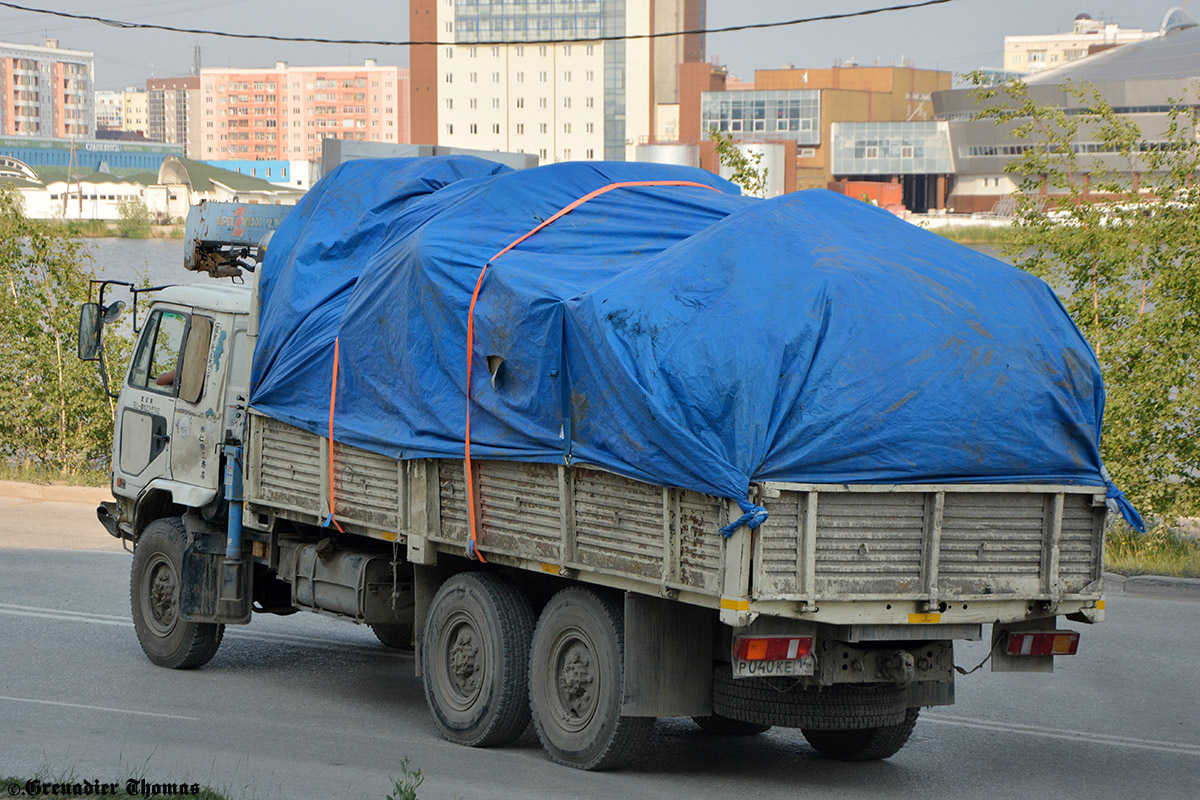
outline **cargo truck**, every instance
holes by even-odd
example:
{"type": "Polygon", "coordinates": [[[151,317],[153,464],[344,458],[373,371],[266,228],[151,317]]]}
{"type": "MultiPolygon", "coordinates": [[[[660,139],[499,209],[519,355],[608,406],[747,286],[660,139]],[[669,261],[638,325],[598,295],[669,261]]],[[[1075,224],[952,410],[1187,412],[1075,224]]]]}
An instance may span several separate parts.
{"type": "MultiPolygon", "coordinates": [[[[818,753],[845,761],[888,758],[906,743],[923,708],[954,703],[955,642],[989,639],[991,669],[1052,672],[1055,657],[1075,654],[1080,634],[1060,626],[1064,618],[1087,626],[1105,616],[1101,582],[1106,514],[1114,493],[1101,481],[1027,479],[831,480],[751,476],[744,498],[702,491],[591,460],[579,445],[571,458],[466,456],[364,446],[334,424],[358,389],[336,371],[309,380],[331,398],[314,413],[322,428],[255,403],[254,384],[266,337],[263,283],[295,269],[305,233],[280,244],[282,229],[300,215],[327,238],[316,258],[331,269],[352,259],[320,214],[320,186],[306,208],[207,204],[188,216],[186,267],[220,278],[243,278],[160,289],[137,321],[138,338],[117,395],[110,501],[97,510],[107,532],[132,544],[131,607],[138,639],[150,661],[168,668],[199,668],[217,653],[225,625],[249,623],[254,614],[318,613],[366,626],[388,647],[411,648],[432,717],[444,738],[466,746],[498,746],[514,741],[532,721],[550,759],[576,768],[601,769],[623,766],[640,752],[656,717],[690,717],[713,735],[754,735],[775,726],[798,728],[818,753]]],[[[103,360],[103,327],[121,311],[107,283],[81,313],[80,357],[103,360]]],[[[475,349],[476,384],[492,391],[505,380],[503,358],[475,349]]],[[[349,376],[348,327],[331,342],[349,376]]],[[[330,175],[327,187],[371,177],[360,161],[357,174],[330,175]]],[[[574,428],[564,439],[581,437],[578,409],[565,413],[574,428]]],[[[658,192],[702,191],[679,180],[658,192]]],[[[440,185],[422,190],[421,203],[449,189],[440,185]]],[[[475,298],[492,287],[478,280],[475,298]]]]}

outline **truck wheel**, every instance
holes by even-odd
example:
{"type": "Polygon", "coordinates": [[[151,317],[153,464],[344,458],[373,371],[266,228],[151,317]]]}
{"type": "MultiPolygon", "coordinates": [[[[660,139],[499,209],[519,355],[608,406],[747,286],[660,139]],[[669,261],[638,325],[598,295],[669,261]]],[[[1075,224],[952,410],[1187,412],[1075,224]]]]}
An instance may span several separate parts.
{"type": "Polygon", "coordinates": [[[194,668],[207,663],[216,653],[222,640],[224,624],[188,622],[179,617],[179,602],[181,583],[181,567],[187,536],[182,520],[178,518],[165,518],[151,522],[136,543],[131,574],[131,609],[137,638],[147,657],[156,665],[176,669],[194,668]]]}
{"type": "Polygon", "coordinates": [[[907,708],[908,689],[894,685],[838,684],[817,690],[797,685],[785,679],[773,678],[733,679],[729,664],[722,664],[714,671],[713,714],[750,723],[792,728],[828,730],[863,730],[903,724],[907,708]]]}
{"type": "Polygon", "coordinates": [[[859,730],[827,730],[802,728],[801,732],[812,747],[823,756],[846,761],[865,761],[886,759],[897,753],[907,742],[916,724],[919,713],[919,708],[909,708],[906,713],[904,721],[899,724],[859,730]]]}
{"type": "Polygon", "coordinates": [[[587,589],[572,587],[557,592],[544,609],[534,634],[529,685],[532,716],[540,741],[551,759],[561,764],[587,770],[613,769],[627,764],[641,750],[654,725],[654,718],[622,716],[624,623],[622,608],[613,600],[587,589]]]}
{"type": "Polygon", "coordinates": [[[413,649],[412,625],[407,623],[379,623],[368,625],[380,642],[390,648],[409,650],[413,649]]]}
{"type": "Polygon", "coordinates": [[[746,736],[757,735],[769,731],[772,726],[763,724],[750,723],[728,718],[717,714],[711,716],[693,717],[694,723],[705,733],[716,735],[735,736],[746,736]]]}
{"type": "Polygon", "coordinates": [[[509,743],[519,737],[529,723],[530,715],[526,685],[534,616],[530,602],[512,582],[493,573],[459,573],[442,584],[429,609],[421,649],[423,683],[427,702],[442,736],[452,742],[478,748],[509,743]]]}

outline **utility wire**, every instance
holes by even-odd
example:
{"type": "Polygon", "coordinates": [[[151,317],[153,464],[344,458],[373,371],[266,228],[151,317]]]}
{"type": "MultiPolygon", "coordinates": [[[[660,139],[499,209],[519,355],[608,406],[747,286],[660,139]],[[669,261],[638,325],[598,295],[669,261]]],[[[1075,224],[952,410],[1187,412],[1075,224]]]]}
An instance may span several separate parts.
{"type": "MultiPolygon", "coordinates": [[[[921,0],[897,5],[779,21],[736,25],[724,27],[650,33],[550,39],[483,41],[478,43],[488,45],[539,45],[650,39],[785,27],[816,22],[846,19],[945,4],[955,0],[921,0]]],[[[342,39],[246,33],[180,27],[150,23],[128,21],[27,6],[0,0],[0,6],[16,10],[94,22],[123,29],[145,29],[197,35],[205,35],[237,39],[251,39],[277,41],[353,45],[404,46],[453,45],[463,43],[418,40],[398,41],[359,39],[342,39]]]]}

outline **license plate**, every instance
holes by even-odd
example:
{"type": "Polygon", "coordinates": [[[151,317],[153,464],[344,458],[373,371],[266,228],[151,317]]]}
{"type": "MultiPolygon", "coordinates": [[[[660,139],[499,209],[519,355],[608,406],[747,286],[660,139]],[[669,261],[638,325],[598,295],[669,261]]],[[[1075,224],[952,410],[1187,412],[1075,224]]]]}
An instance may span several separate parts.
{"type": "Polygon", "coordinates": [[[773,677],[810,676],[814,674],[815,662],[812,656],[789,660],[755,661],[741,660],[735,658],[732,663],[732,674],[735,679],[748,678],[773,677]]]}

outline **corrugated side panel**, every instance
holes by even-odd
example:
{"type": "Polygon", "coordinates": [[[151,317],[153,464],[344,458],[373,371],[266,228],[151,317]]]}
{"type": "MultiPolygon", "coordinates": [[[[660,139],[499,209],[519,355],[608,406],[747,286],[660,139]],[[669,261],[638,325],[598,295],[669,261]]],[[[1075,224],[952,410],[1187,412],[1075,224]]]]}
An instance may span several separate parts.
{"type": "Polygon", "coordinates": [[[322,466],[320,437],[270,418],[255,415],[253,423],[261,432],[262,452],[258,465],[259,475],[259,497],[253,499],[266,505],[294,510],[319,516],[322,510],[321,489],[321,472],[322,466]]]}
{"type": "Polygon", "coordinates": [[[389,457],[347,445],[334,444],[334,462],[335,510],[339,519],[357,522],[376,530],[398,533],[406,521],[400,517],[400,466],[397,461],[389,457]]]}
{"type": "Polygon", "coordinates": [[[920,589],[925,503],[925,493],[830,493],[821,493],[817,503],[816,593],[824,597],[845,594],[909,593],[920,589]]]}
{"type": "Polygon", "coordinates": [[[497,461],[477,462],[475,469],[478,473],[483,547],[485,552],[492,551],[555,562],[559,560],[561,536],[561,521],[558,467],[554,465],[497,461]]]}
{"type": "Polygon", "coordinates": [[[575,468],[574,473],[574,512],[576,531],[576,561],[586,566],[617,573],[626,573],[656,580],[661,579],[664,562],[664,514],[662,488],[598,470],[575,468]]]}
{"type": "Polygon", "coordinates": [[[945,595],[964,594],[1019,593],[1038,594],[1041,590],[1040,574],[1044,536],[1043,532],[1046,495],[1038,493],[948,493],[945,498],[938,576],[939,593],[945,595]]]}
{"type": "Polygon", "coordinates": [[[442,459],[434,462],[438,471],[438,478],[440,502],[441,528],[440,540],[463,543],[467,542],[468,515],[463,462],[454,460],[442,459]]]}
{"type": "Polygon", "coordinates": [[[676,490],[678,494],[678,522],[680,554],[680,583],[707,593],[719,594],[721,573],[721,537],[719,530],[723,524],[723,502],[717,498],[686,490],[676,490]]]}
{"type": "Polygon", "coordinates": [[[1103,534],[1103,526],[1106,509],[1102,506],[1093,506],[1091,495],[1065,494],[1064,501],[1062,531],[1060,537],[1059,573],[1061,590],[1068,593],[1079,591],[1100,575],[1099,556],[1103,534]]]}
{"type": "Polygon", "coordinates": [[[781,491],[779,497],[767,500],[764,505],[769,511],[768,519],[757,531],[759,549],[756,554],[757,572],[754,590],[756,599],[787,599],[801,593],[803,534],[803,510],[807,500],[807,494],[795,491],[781,491]]]}

